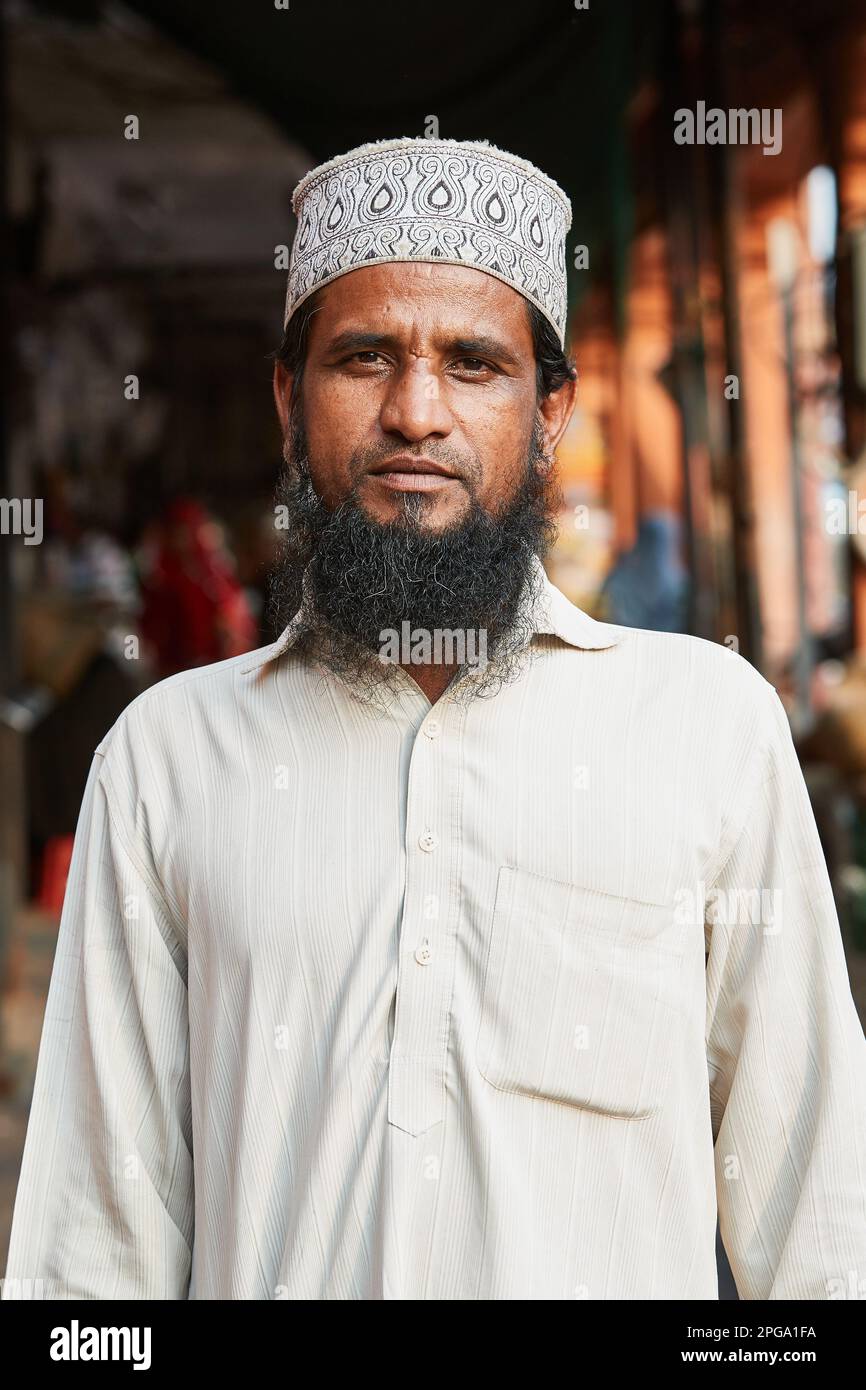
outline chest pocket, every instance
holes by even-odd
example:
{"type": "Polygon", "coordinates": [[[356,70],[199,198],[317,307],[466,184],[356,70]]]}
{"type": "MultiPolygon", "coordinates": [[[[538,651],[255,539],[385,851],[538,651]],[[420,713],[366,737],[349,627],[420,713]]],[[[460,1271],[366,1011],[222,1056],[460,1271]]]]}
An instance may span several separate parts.
{"type": "Polygon", "coordinates": [[[485,1080],[498,1089],[575,1105],[621,1118],[642,1119],[660,1109],[682,1033],[683,954],[685,927],[675,920],[675,910],[552,879],[510,866],[500,867],[476,1048],[476,1063],[485,1080]]]}

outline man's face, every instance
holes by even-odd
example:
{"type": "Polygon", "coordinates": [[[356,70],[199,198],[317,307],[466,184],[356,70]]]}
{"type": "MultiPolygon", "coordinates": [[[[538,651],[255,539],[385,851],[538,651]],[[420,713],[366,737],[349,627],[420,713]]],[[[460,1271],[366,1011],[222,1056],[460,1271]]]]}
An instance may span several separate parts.
{"type": "MultiPolygon", "coordinates": [[[[466,267],[412,262],[365,267],[337,278],[320,293],[321,308],[311,318],[303,380],[303,416],[311,480],[326,507],[335,508],[355,486],[355,499],[372,520],[385,524],[411,514],[432,532],[446,530],[465,517],[473,496],[488,515],[497,515],[514,496],[525,473],[527,449],[539,411],[533,344],[525,300],[514,289],[489,275],[466,267]]],[[[567,423],[574,403],[570,384],[541,404],[540,421],[546,450],[552,452],[567,423]]],[[[284,433],[288,430],[291,378],[278,363],[273,386],[284,433]]]]}
{"type": "MultiPolygon", "coordinates": [[[[278,362],[273,386],[283,431],[286,468],[276,489],[281,513],[281,556],[270,579],[269,613],[280,630],[297,614],[295,647],[343,678],[359,694],[376,700],[394,693],[394,664],[383,653],[383,639],[409,622],[412,630],[461,632],[483,638],[490,667],[452,682],[456,699],[490,693],[519,673],[532,630],[526,602],[538,585],[533,562],[550,547],[561,496],[548,460],[572,412],[574,383],[538,400],[537,368],[527,303],[515,290],[490,276],[466,267],[405,263],[364,267],[340,277],[319,291],[306,330],[305,366],[296,392],[290,374],[278,362]]],[[[443,672],[424,674],[428,689],[442,689],[443,672]]]]}

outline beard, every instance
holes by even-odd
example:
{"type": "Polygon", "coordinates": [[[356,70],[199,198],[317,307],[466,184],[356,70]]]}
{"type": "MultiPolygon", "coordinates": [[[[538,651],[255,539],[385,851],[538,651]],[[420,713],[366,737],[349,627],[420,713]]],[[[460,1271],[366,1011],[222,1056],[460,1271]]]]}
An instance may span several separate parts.
{"type": "MultiPolygon", "coordinates": [[[[543,438],[538,420],[528,442],[519,482],[511,499],[491,514],[477,500],[473,483],[479,469],[461,460],[460,474],[469,493],[469,506],[458,521],[436,532],[423,523],[431,498],[422,492],[398,493],[399,516],[384,524],[371,518],[357,497],[358,483],[372,464],[393,454],[393,444],[355,456],[350,463],[354,484],[333,510],[327,507],[313,486],[299,398],[293,405],[276,497],[281,537],[280,553],[268,579],[267,615],[278,634],[296,618],[293,648],[345,682],[357,697],[386,707],[406,680],[398,662],[406,660],[408,633],[431,633],[435,650],[435,633],[455,634],[462,657],[446,690],[457,702],[492,695],[519,675],[532,655],[533,610],[540,593],[532,559],[544,557],[557,535],[555,519],[563,501],[558,481],[544,466],[543,438]],[[387,633],[403,638],[399,659],[382,654],[387,633]]],[[[442,445],[431,454],[438,462],[456,461],[442,445]]],[[[446,640],[448,662],[454,660],[455,647],[446,640]]]]}

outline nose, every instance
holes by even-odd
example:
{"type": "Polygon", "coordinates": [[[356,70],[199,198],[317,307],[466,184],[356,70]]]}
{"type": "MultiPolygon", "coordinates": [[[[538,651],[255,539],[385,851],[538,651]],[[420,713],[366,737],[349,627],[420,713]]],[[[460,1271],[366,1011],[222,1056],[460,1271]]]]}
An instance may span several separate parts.
{"type": "Polygon", "coordinates": [[[391,379],[380,413],[380,425],[385,433],[398,434],[408,441],[420,441],[432,435],[447,436],[451,431],[453,422],[437,376],[423,359],[417,359],[391,379]]]}

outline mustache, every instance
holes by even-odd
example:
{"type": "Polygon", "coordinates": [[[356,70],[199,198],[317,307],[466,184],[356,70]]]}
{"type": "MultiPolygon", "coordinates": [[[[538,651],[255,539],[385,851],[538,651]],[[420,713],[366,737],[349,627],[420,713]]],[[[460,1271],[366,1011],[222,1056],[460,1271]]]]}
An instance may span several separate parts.
{"type": "Polygon", "coordinates": [[[451,473],[455,479],[466,484],[473,494],[480,481],[482,470],[480,459],[454,447],[443,440],[428,440],[414,444],[399,444],[390,440],[384,440],[354,451],[349,460],[349,474],[354,488],[366,474],[398,457],[429,460],[451,473]]]}

